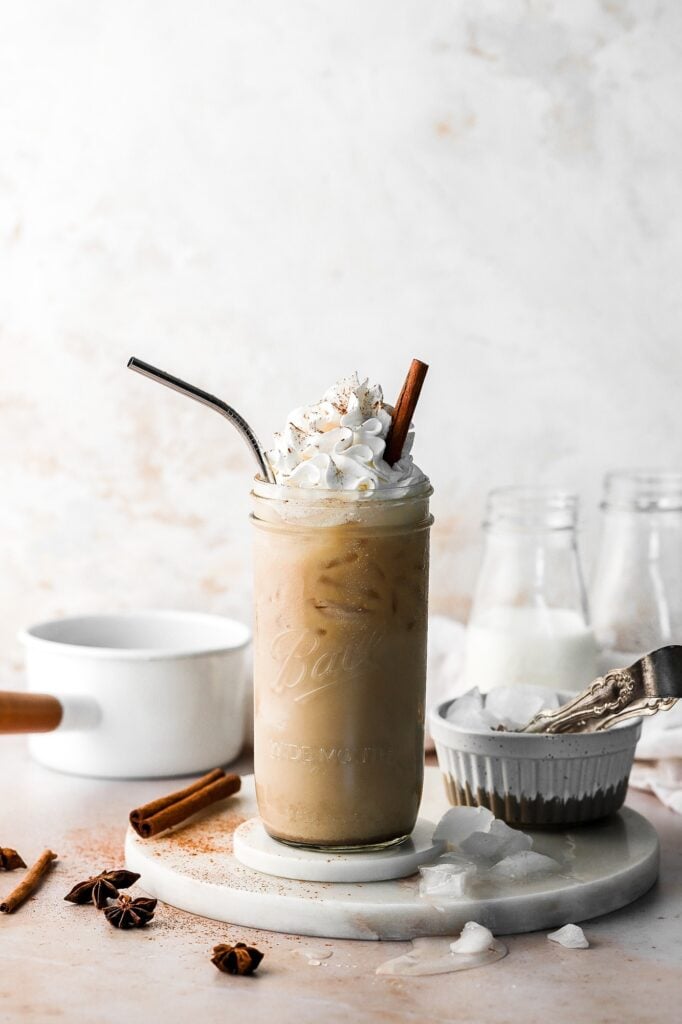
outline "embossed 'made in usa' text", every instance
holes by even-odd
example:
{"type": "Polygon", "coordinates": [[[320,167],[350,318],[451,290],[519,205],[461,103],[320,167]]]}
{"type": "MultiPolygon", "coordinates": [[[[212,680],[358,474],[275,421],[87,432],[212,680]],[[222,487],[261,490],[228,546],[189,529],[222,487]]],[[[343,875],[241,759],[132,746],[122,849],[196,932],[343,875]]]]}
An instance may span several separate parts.
{"type": "Polygon", "coordinates": [[[271,741],[270,748],[270,757],[275,760],[298,761],[311,764],[361,765],[394,764],[394,753],[393,748],[368,746],[351,747],[342,745],[336,746],[316,746],[278,741],[271,741]]]}

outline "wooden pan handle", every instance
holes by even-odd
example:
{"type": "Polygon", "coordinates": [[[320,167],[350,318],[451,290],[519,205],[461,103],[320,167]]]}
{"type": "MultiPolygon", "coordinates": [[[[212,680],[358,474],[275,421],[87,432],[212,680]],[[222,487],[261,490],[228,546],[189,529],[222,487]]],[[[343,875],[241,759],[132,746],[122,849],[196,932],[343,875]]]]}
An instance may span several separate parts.
{"type": "Polygon", "coordinates": [[[0,691],[0,734],[35,733],[54,731],[59,725],[63,715],[63,707],[58,699],[48,694],[41,694],[0,691]]]}

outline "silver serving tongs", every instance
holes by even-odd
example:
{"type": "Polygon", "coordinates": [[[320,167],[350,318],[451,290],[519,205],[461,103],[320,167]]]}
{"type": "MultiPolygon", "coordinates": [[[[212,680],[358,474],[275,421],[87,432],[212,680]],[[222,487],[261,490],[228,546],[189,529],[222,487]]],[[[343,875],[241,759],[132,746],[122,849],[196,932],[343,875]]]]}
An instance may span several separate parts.
{"type": "Polygon", "coordinates": [[[612,670],[595,680],[584,690],[569,702],[558,709],[539,712],[520,732],[531,733],[593,732],[602,731],[628,719],[655,714],[659,711],[671,708],[682,695],[682,646],[672,645],[658,649],[643,657],[628,668],[612,670]]]}

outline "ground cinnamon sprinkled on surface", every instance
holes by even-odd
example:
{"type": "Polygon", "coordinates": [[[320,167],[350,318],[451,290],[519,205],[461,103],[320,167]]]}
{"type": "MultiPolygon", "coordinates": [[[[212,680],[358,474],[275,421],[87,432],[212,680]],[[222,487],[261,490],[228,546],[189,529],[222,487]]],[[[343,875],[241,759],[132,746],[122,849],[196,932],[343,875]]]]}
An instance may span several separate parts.
{"type": "Polygon", "coordinates": [[[124,860],[124,849],[125,825],[113,826],[94,825],[88,828],[80,827],[69,831],[64,835],[65,845],[70,859],[86,861],[93,868],[93,872],[113,865],[122,864],[124,860]],[[91,864],[92,860],[98,863],[91,864]]]}
{"type": "Polygon", "coordinates": [[[164,934],[180,933],[185,941],[194,947],[209,948],[221,942],[247,941],[249,945],[257,945],[263,950],[268,951],[279,946],[286,937],[257,929],[237,927],[227,923],[194,915],[165,904],[162,908],[164,913],[155,920],[155,942],[162,942],[164,934]]]}

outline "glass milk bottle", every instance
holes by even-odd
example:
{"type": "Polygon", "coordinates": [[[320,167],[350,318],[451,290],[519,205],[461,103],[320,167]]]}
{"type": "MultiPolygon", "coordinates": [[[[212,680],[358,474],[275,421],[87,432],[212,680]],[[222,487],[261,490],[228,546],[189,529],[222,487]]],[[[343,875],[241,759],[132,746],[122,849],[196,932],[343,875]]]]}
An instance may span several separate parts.
{"type": "Polygon", "coordinates": [[[534,685],[561,690],[580,690],[596,676],[596,643],[589,623],[586,596],[576,543],[577,497],[573,494],[553,489],[508,487],[491,491],[488,497],[485,523],[485,546],[467,631],[464,674],[467,685],[487,692],[500,685],[534,685]]]}
{"type": "Polygon", "coordinates": [[[682,643],[682,473],[646,471],[614,471],[605,477],[601,538],[591,594],[595,632],[600,650],[600,671],[627,666],[645,653],[669,643],[682,643]]]}

